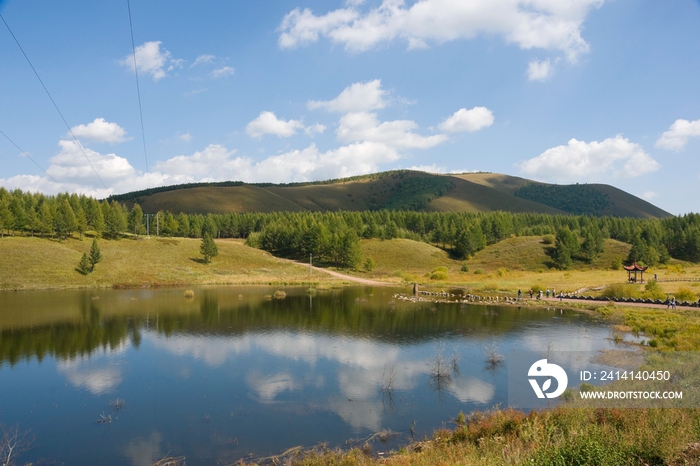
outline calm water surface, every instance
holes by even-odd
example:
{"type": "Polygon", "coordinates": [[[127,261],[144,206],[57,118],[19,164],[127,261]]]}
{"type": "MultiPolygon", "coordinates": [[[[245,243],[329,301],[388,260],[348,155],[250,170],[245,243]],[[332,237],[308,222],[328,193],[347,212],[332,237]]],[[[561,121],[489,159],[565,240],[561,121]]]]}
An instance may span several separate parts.
{"type": "Polygon", "coordinates": [[[230,464],[247,455],[267,456],[297,445],[312,446],[322,441],[338,447],[386,428],[401,434],[387,444],[377,443],[376,450],[386,450],[408,441],[412,423],[417,439],[450,422],[458,413],[507,404],[507,366],[486,367],[485,348],[495,344],[504,355],[516,350],[545,351],[550,341],[557,350],[591,350],[611,347],[610,328],[586,315],[562,310],[451,304],[409,303],[393,299],[394,293],[408,289],[358,287],[321,291],[310,297],[303,288],[285,288],[285,299],[269,299],[278,288],[253,287],[195,288],[195,299],[184,299],[182,289],[152,290],[103,290],[0,293],[0,425],[19,425],[36,436],[33,446],[20,460],[69,465],[149,465],[166,455],[186,456],[188,465],[230,464]],[[441,364],[444,376],[436,377],[436,364],[441,364]],[[121,409],[113,404],[117,399],[125,401],[121,409]],[[97,423],[104,418],[113,422],[97,423]]]}

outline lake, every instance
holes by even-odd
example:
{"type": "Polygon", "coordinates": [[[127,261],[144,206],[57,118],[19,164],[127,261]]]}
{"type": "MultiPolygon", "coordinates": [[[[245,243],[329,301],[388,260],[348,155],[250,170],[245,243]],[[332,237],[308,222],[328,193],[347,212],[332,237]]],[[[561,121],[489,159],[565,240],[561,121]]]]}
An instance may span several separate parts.
{"type": "Polygon", "coordinates": [[[374,451],[387,451],[450,425],[457,414],[508,404],[506,364],[488,365],[485,358],[492,347],[505,356],[512,351],[593,350],[612,347],[610,327],[586,314],[554,308],[534,309],[525,307],[457,304],[411,303],[393,298],[410,288],[350,287],[308,293],[301,287],[219,287],[194,289],[194,298],[184,298],[184,289],[106,290],[9,292],[0,293],[0,424],[29,430],[35,441],[20,460],[37,464],[104,465],[149,465],[165,456],[185,456],[189,465],[231,464],[246,456],[265,457],[298,445],[309,447],[325,441],[330,447],[361,446],[369,439],[374,451]],[[397,434],[392,436],[370,437],[385,429],[397,434]],[[283,299],[273,297],[276,290],[287,292],[283,299]]]}

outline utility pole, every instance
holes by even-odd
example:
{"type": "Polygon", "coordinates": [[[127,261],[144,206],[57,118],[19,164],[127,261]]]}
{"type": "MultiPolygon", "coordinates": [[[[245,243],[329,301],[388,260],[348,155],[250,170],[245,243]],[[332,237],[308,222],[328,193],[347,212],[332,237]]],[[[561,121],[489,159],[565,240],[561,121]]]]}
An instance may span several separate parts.
{"type": "Polygon", "coordinates": [[[150,216],[149,214],[145,214],[146,218],[147,228],[147,236],[150,237],[150,221],[149,223],[150,216]]]}

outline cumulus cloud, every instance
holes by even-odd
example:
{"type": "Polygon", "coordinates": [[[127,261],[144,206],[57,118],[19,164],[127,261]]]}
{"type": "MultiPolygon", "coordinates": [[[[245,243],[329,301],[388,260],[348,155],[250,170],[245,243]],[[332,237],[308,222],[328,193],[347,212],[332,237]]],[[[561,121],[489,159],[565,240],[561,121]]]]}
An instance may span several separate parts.
{"type": "Polygon", "coordinates": [[[513,43],[524,49],[540,49],[561,51],[573,62],[582,54],[589,52],[589,46],[581,36],[582,26],[589,12],[603,5],[604,0],[573,0],[569,1],[547,0],[422,0],[408,4],[403,0],[383,0],[380,6],[362,12],[357,8],[360,2],[350,1],[346,7],[317,16],[309,9],[295,9],[284,17],[278,29],[280,33],[278,43],[281,48],[290,48],[309,44],[324,36],[335,43],[344,44],[347,51],[360,52],[376,47],[383,43],[399,40],[406,42],[409,48],[419,48],[427,46],[429,42],[440,43],[461,39],[469,39],[482,35],[499,35],[508,43],[513,43]]]}
{"type": "Polygon", "coordinates": [[[519,164],[519,168],[526,174],[556,181],[567,180],[583,181],[599,179],[610,173],[618,177],[634,177],[658,170],[661,166],[645,152],[641,145],[632,142],[620,135],[600,141],[593,141],[588,143],[574,139],[570,140],[567,145],[558,146],[547,150],[539,156],[523,162],[519,164]]]}
{"type": "Polygon", "coordinates": [[[689,139],[695,137],[700,137],[700,120],[689,121],[684,119],[677,119],[671,126],[668,131],[664,132],[655,144],[656,147],[678,151],[682,150],[686,145],[689,139]]]}
{"type": "Polygon", "coordinates": [[[448,133],[461,132],[474,132],[492,125],[494,121],[493,113],[485,107],[475,107],[469,110],[462,108],[457,111],[438,126],[440,130],[448,133]]]}
{"type": "Polygon", "coordinates": [[[224,67],[217,69],[213,70],[211,74],[214,79],[218,79],[227,77],[231,76],[235,74],[235,69],[229,66],[224,66],[224,67]]]}
{"type": "Polygon", "coordinates": [[[99,142],[118,143],[126,141],[126,131],[116,123],[108,122],[103,118],[96,118],[94,121],[85,125],[78,125],[71,128],[72,133],[77,137],[91,140],[99,142]]]}
{"type": "Polygon", "coordinates": [[[545,81],[549,79],[552,75],[554,71],[554,68],[549,59],[541,61],[531,61],[528,65],[527,76],[530,81],[545,81]]]}
{"type": "Polygon", "coordinates": [[[386,91],[381,88],[381,80],[376,79],[372,81],[355,83],[345,88],[335,99],[328,101],[308,101],[307,106],[310,110],[319,109],[323,109],[332,112],[342,113],[368,111],[385,108],[388,103],[384,98],[386,91]]]}
{"type": "MultiPolygon", "coordinates": [[[[135,48],[136,63],[136,67],[139,72],[143,74],[150,74],[155,82],[167,76],[167,72],[183,66],[184,60],[172,58],[171,53],[164,48],[161,49],[162,41],[149,41],[135,48]]],[[[134,54],[129,54],[126,58],[120,61],[120,64],[134,71],[134,54]]]]}
{"type": "Polygon", "coordinates": [[[338,139],[343,142],[362,141],[369,141],[382,143],[392,147],[403,148],[429,148],[446,141],[448,136],[442,134],[425,137],[411,132],[418,126],[415,122],[408,120],[398,120],[379,123],[376,114],[365,112],[359,112],[346,114],[340,119],[339,126],[336,132],[338,139]]]}
{"type": "Polygon", "coordinates": [[[273,112],[263,111],[257,118],[247,124],[246,129],[247,134],[255,138],[259,138],[266,134],[273,134],[279,137],[289,137],[296,134],[298,129],[303,129],[304,125],[299,120],[290,120],[286,121],[277,118],[273,112]]]}

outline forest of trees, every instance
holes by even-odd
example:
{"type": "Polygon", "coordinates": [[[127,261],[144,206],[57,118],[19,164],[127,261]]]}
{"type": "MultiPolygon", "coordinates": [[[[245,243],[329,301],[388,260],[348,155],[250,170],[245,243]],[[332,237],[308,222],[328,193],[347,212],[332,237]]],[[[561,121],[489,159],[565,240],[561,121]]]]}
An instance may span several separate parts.
{"type": "Polygon", "coordinates": [[[602,251],[604,239],[611,238],[633,245],[628,260],[652,265],[673,258],[700,263],[700,213],[662,219],[648,219],[496,212],[484,213],[441,213],[398,210],[319,212],[240,213],[202,215],[164,212],[149,213],[149,222],[138,203],[130,210],[118,202],[101,201],[85,196],[62,194],[52,196],[0,188],[0,236],[17,234],[48,237],[63,241],[74,233],[80,237],[87,231],[109,239],[117,239],[126,235],[152,235],[201,238],[208,233],[214,238],[245,238],[249,245],[263,249],[281,257],[304,259],[310,254],[320,263],[352,267],[358,266],[361,259],[359,244],[360,238],[406,238],[430,243],[449,251],[458,258],[465,258],[486,247],[511,236],[556,235],[553,258],[557,267],[566,268],[574,259],[590,261],[602,251]]]}

